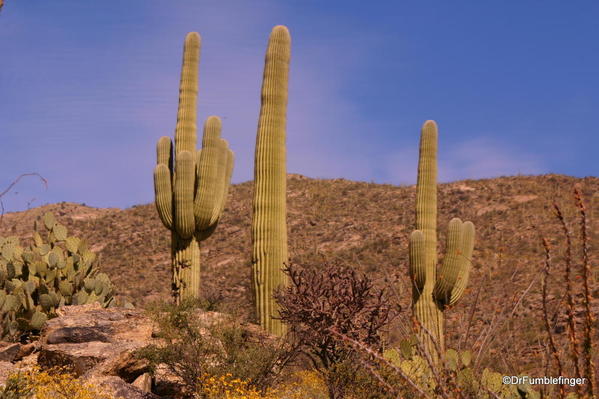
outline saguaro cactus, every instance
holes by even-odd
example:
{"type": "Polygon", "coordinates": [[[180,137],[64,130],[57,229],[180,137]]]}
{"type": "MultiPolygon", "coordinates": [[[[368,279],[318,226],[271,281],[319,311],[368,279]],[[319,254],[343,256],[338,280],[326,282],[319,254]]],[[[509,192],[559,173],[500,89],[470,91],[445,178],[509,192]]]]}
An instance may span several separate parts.
{"type": "Polygon", "coordinates": [[[437,270],[437,145],[438,135],[436,122],[429,120],[424,123],[421,132],[416,201],[416,230],[410,236],[409,249],[410,273],[413,285],[413,312],[420,325],[419,338],[421,344],[436,363],[439,353],[445,350],[443,327],[443,310],[456,303],[462,295],[468,283],[474,239],[474,225],[470,222],[462,222],[458,217],[450,220],[447,237],[447,249],[442,263],[437,270]]]}
{"type": "Polygon", "coordinates": [[[288,29],[284,26],[275,26],[271,33],[266,54],[261,97],[261,107],[257,134],[255,156],[252,234],[253,250],[252,254],[253,276],[256,301],[256,311],[262,327],[273,334],[282,335],[286,332],[284,324],[272,316],[278,316],[278,306],[272,295],[276,287],[287,285],[287,277],[282,270],[288,259],[286,217],[286,149],[285,145],[286,127],[286,112],[288,92],[288,76],[290,57],[290,37],[288,29]]]}
{"type": "Polygon", "coordinates": [[[157,146],[157,165],[154,170],[155,202],[159,216],[166,228],[171,229],[172,259],[172,294],[178,304],[183,298],[199,297],[200,271],[200,255],[199,242],[209,237],[216,228],[225,203],[233,167],[234,156],[226,141],[220,137],[221,131],[221,122],[218,117],[210,116],[205,123],[201,150],[196,150],[197,132],[197,106],[200,35],[193,32],[186,35],[184,47],[174,151],[170,137],[160,137],[157,146]]]}

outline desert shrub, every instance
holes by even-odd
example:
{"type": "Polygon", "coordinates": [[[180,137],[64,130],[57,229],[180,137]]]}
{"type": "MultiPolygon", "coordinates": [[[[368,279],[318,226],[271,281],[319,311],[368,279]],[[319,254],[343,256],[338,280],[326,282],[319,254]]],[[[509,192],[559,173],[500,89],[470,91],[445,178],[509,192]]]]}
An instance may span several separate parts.
{"type": "Polygon", "coordinates": [[[21,371],[17,371],[9,375],[6,380],[4,386],[0,386],[0,399],[21,399],[31,397],[33,393],[31,388],[29,384],[25,373],[21,371]]]}
{"type": "Polygon", "coordinates": [[[52,213],[46,213],[41,221],[45,232],[45,238],[37,231],[38,221],[36,223],[32,244],[24,248],[20,246],[19,239],[14,236],[0,238],[0,334],[2,339],[14,340],[20,336],[23,340],[30,332],[40,331],[47,319],[55,316],[57,308],[64,305],[98,302],[107,307],[114,302],[113,294],[114,288],[107,275],[99,272],[96,254],[87,248],[87,244],[79,238],[67,235],[66,227],[57,223],[52,213]]]}
{"type": "Polygon", "coordinates": [[[280,374],[283,368],[291,358],[292,354],[282,341],[277,341],[273,338],[265,339],[252,333],[237,319],[220,314],[214,314],[215,320],[200,320],[198,316],[204,312],[198,312],[198,300],[185,300],[179,305],[157,303],[149,308],[149,315],[158,325],[157,337],[164,342],[160,345],[150,345],[137,351],[136,357],[148,359],[154,371],[159,364],[166,365],[170,371],[182,381],[182,392],[187,397],[193,397],[194,393],[202,392],[206,381],[214,381],[224,376],[229,376],[234,380],[246,381],[247,387],[264,393],[280,374]]]}
{"type": "Polygon", "coordinates": [[[92,384],[84,382],[74,376],[65,369],[59,368],[43,371],[38,368],[34,368],[29,370],[21,371],[11,374],[8,378],[4,387],[0,388],[0,399],[66,399],[113,399],[112,396],[103,393],[101,389],[92,384]]]}
{"type": "Polygon", "coordinates": [[[391,309],[383,290],[376,289],[368,276],[343,265],[325,263],[321,269],[310,269],[291,264],[286,270],[290,278],[290,285],[286,290],[276,293],[275,297],[280,305],[280,317],[289,327],[289,331],[299,349],[309,360],[315,370],[319,372],[326,384],[330,399],[344,398],[364,365],[357,361],[357,350],[342,341],[336,334],[340,334],[362,344],[367,345],[377,351],[382,351],[382,329],[390,319],[391,309]]]}
{"type": "MultiPolygon", "coordinates": [[[[568,374],[575,378],[586,378],[586,384],[570,386],[563,384],[540,388],[543,396],[568,397],[596,397],[599,390],[597,376],[599,365],[596,351],[598,327],[596,320],[596,311],[597,301],[593,291],[596,286],[596,281],[593,277],[591,235],[593,231],[589,223],[588,205],[579,187],[575,187],[573,192],[575,209],[566,208],[554,199],[553,206],[553,214],[562,234],[561,239],[554,244],[545,237],[541,236],[545,257],[541,289],[541,315],[545,332],[543,342],[547,375],[561,375],[568,374]],[[559,294],[552,302],[549,297],[552,284],[559,294]]],[[[596,195],[590,198],[590,206],[596,195]]]]}

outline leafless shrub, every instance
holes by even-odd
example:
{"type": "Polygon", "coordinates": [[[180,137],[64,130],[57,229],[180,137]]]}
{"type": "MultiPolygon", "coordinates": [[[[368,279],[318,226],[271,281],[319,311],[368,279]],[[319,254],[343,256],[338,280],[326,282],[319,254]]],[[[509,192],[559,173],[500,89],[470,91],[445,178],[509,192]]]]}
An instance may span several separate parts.
{"type": "MultiPolygon", "coordinates": [[[[543,281],[542,304],[544,324],[547,335],[546,352],[547,371],[551,374],[553,370],[560,376],[566,365],[573,371],[576,378],[584,377],[588,380],[586,385],[575,385],[576,397],[595,397],[597,384],[595,372],[597,366],[594,357],[594,338],[597,334],[594,314],[591,308],[591,276],[589,255],[586,207],[579,189],[574,188],[574,198],[578,216],[579,229],[577,238],[558,202],[553,202],[553,213],[561,228],[565,241],[564,248],[565,256],[563,260],[563,280],[565,291],[562,298],[559,302],[553,317],[549,317],[547,293],[549,270],[560,266],[560,262],[553,257],[553,248],[545,237],[541,237],[545,253],[545,271],[543,281]],[[557,341],[556,327],[564,300],[566,304],[565,320],[567,329],[567,343],[557,341]],[[574,252],[575,248],[580,250],[580,272],[574,275],[579,279],[573,280],[571,276],[575,273],[574,267],[577,262],[574,252]]],[[[559,385],[558,397],[562,398],[566,397],[566,391],[564,385],[559,385]]]]}
{"type": "Polygon", "coordinates": [[[391,307],[386,299],[384,290],[377,289],[369,277],[345,266],[326,263],[319,269],[309,269],[294,265],[287,266],[286,272],[290,278],[290,286],[284,291],[280,291],[274,295],[281,307],[279,316],[289,327],[290,334],[318,372],[324,377],[331,399],[343,398],[348,385],[354,378],[362,364],[356,361],[357,350],[345,344],[330,331],[334,331],[370,347],[375,351],[382,351],[382,330],[392,316],[391,307]]]}
{"type": "MultiPolygon", "coordinates": [[[[23,178],[29,176],[33,176],[38,177],[41,181],[45,189],[47,189],[48,184],[46,179],[37,173],[26,173],[20,175],[3,190],[0,194],[0,225],[2,224],[2,220],[4,215],[4,205],[2,199],[2,197],[9,193],[19,182],[23,178]]],[[[2,7],[2,0],[0,0],[0,10],[2,7]]],[[[30,201],[28,205],[32,202],[30,201]]]]}

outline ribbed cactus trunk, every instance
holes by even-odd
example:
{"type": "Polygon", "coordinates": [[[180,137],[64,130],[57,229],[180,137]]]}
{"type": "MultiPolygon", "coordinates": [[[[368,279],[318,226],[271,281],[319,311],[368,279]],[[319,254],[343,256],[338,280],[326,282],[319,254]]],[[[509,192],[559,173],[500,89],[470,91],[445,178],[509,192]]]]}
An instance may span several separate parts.
{"type": "Polygon", "coordinates": [[[172,279],[171,283],[172,295],[177,303],[186,298],[198,298],[200,295],[200,249],[199,244],[195,237],[184,239],[177,234],[175,230],[171,232],[172,260],[172,279]]]}
{"type": "Polygon", "coordinates": [[[445,351],[443,310],[457,302],[463,293],[468,281],[474,238],[474,225],[470,222],[462,223],[461,219],[455,218],[450,221],[447,238],[447,251],[442,264],[437,271],[437,151],[438,134],[437,126],[434,121],[426,121],[421,130],[416,200],[416,230],[410,235],[409,248],[410,270],[413,286],[413,312],[420,325],[418,333],[420,345],[435,364],[439,361],[439,355],[445,351]]]}
{"type": "Polygon", "coordinates": [[[224,206],[232,172],[234,157],[225,140],[220,138],[221,122],[219,118],[212,116],[207,119],[204,128],[202,150],[197,150],[197,107],[200,36],[194,32],[186,35],[184,47],[174,148],[169,137],[161,137],[157,145],[157,165],[154,171],[156,205],[159,216],[163,223],[171,232],[172,280],[172,294],[177,304],[187,298],[196,298],[200,296],[200,251],[199,242],[209,237],[216,227],[224,206]]]}
{"type": "Polygon", "coordinates": [[[284,335],[287,329],[281,321],[274,318],[278,316],[278,305],[272,296],[276,288],[287,285],[287,277],[283,270],[288,260],[287,243],[286,210],[286,112],[288,92],[288,77],[290,57],[290,37],[288,29],[283,26],[275,26],[271,32],[266,55],[261,97],[261,106],[256,143],[255,158],[252,233],[253,250],[252,255],[253,276],[257,316],[262,327],[269,332],[278,335],[284,335]]]}

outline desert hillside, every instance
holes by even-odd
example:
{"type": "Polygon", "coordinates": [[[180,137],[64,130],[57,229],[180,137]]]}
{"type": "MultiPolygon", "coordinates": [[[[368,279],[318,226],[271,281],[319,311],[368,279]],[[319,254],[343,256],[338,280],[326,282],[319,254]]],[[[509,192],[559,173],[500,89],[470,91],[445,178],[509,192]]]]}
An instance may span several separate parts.
{"type": "MultiPolygon", "coordinates": [[[[517,352],[533,362],[541,341],[540,283],[545,260],[540,236],[547,237],[555,250],[550,292],[550,307],[558,312],[565,309],[561,301],[564,244],[565,240],[559,222],[551,212],[554,199],[562,207],[574,240],[575,274],[579,272],[579,220],[573,197],[573,188],[578,184],[588,205],[593,193],[599,192],[599,177],[575,178],[559,175],[509,177],[481,180],[467,180],[439,185],[439,240],[441,254],[447,222],[453,217],[474,221],[477,233],[470,287],[463,300],[447,313],[447,333],[450,345],[476,347],[491,360],[499,352],[508,353],[496,367],[517,370],[529,367],[518,361],[517,352]]],[[[393,280],[393,297],[404,310],[404,316],[397,319],[396,323],[406,322],[411,297],[407,276],[407,237],[414,228],[415,186],[398,186],[349,181],[343,179],[321,180],[290,174],[288,181],[288,224],[291,261],[318,267],[324,260],[344,262],[372,275],[382,283],[393,280]]],[[[153,204],[140,205],[125,209],[98,209],[72,203],[59,203],[4,215],[0,228],[0,235],[16,235],[26,238],[31,237],[34,219],[49,210],[74,234],[86,239],[94,250],[101,254],[101,268],[110,275],[119,292],[140,307],[152,300],[169,298],[170,278],[170,236],[159,220],[153,204]]],[[[231,186],[228,203],[216,232],[202,246],[202,290],[209,299],[219,302],[221,308],[251,316],[250,267],[250,237],[252,181],[231,186]]],[[[597,265],[598,255],[591,242],[591,265],[597,265]]],[[[593,240],[597,228],[589,218],[593,240]]]]}

